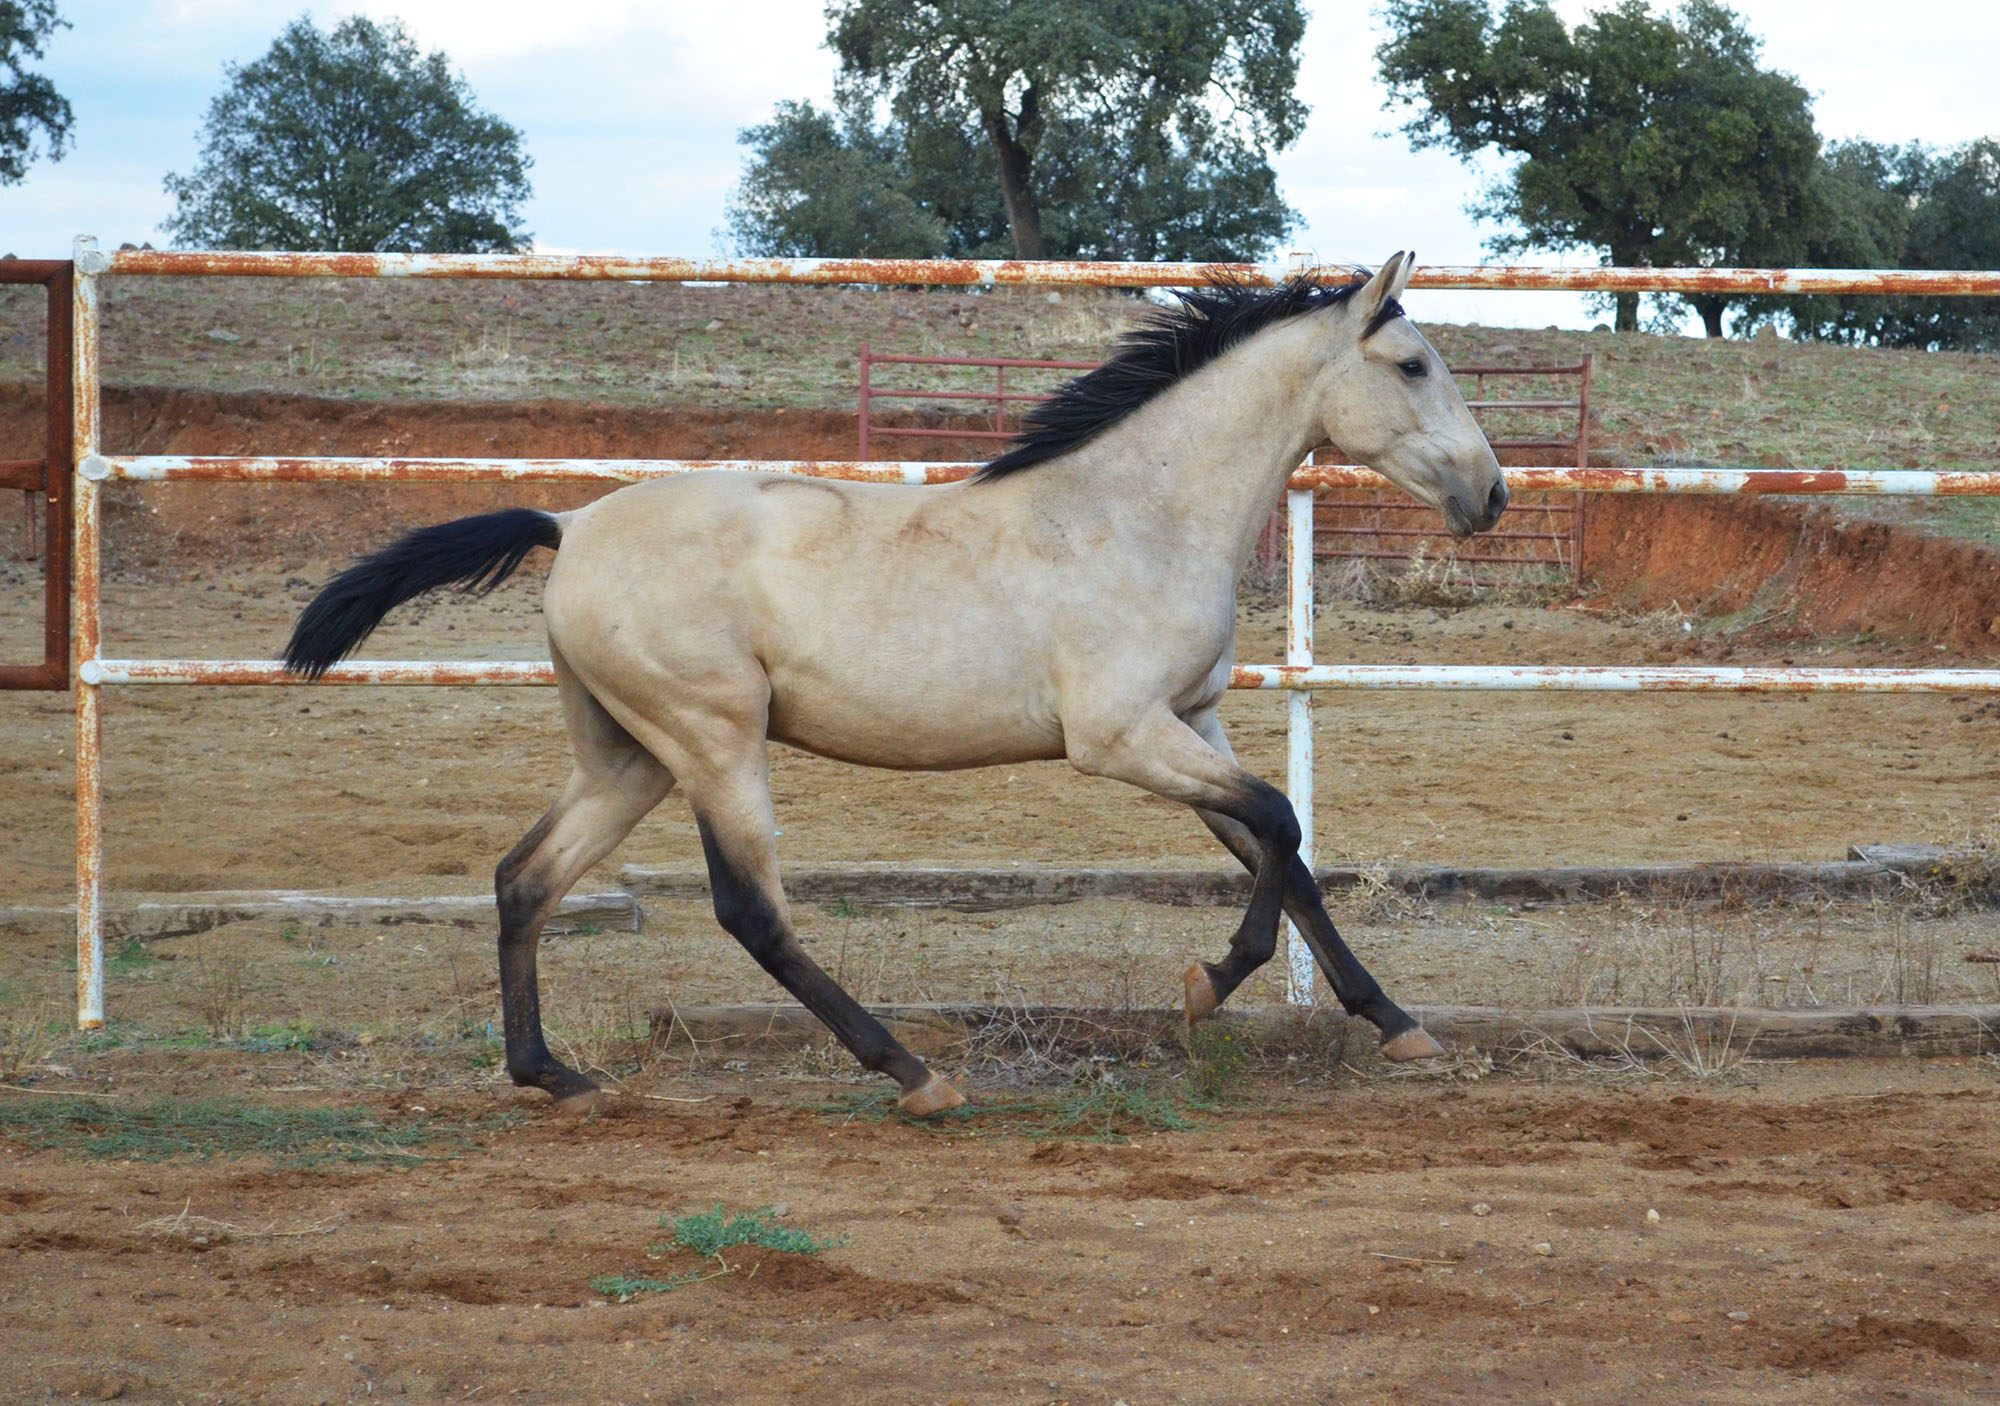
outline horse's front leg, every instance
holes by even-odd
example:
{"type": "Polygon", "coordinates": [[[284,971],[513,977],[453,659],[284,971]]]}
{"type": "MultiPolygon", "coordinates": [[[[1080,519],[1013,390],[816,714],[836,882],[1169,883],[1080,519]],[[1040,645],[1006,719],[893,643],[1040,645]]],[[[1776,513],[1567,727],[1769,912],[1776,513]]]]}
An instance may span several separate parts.
{"type": "MultiPolygon", "coordinates": [[[[1317,882],[1307,865],[1294,854],[1286,869],[1284,910],[1303,934],[1346,1013],[1369,1020],[1380,1031],[1382,1056],[1397,1062],[1442,1055],[1446,1051],[1405,1011],[1392,1001],[1344,942],[1327,911],[1317,882]]],[[[1275,938],[1270,948],[1244,952],[1234,946],[1222,965],[1197,961],[1186,973],[1186,1012],[1191,1023],[1213,1012],[1249,974],[1275,953],[1275,938]]],[[[1236,819],[1216,811],[1196,806],[1196,814],[1253,875],[1260,874],[1261,849],[1252,833],[1236,819]]],[[[1220,754],[1233,759],[1233,752],[1218,717],[1211,709],[1188,719],[1190,728],[1220,754]]]]}
{"type": "Polygon", "coordinates": [[[1224,739],[1220,747],[1164,707],[1100,745],[1093,745],[1089,732],[1066,726],[1070,759],[1079,770],[1123,780],[1217,818],[1244,847],[1245,862],[1253,874],[1252,897],[1221,964],[1199,963],[1189,974],[1190,1014],[1207,1014],[1275,952],[1279,917],[1287,898],[1286,875],[1297,860],[1301,834],[1294,809],[1282,792],[1236,765],[1224,739]],[[1197,976],[1214,993],[1196,1013],[1197,976]]]}

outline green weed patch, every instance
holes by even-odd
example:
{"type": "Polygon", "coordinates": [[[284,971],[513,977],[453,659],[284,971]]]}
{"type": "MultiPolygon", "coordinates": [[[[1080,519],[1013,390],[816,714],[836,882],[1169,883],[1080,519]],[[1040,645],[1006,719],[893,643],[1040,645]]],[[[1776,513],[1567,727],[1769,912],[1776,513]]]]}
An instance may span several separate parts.
{"type": "Polygon", "coordinates": [[[595,1292],[624,1304],[641,1295],[672,1292],[733,1272],[721,1252],[736,1247],[751,1246],[783,1253],[810,1256],[847,1243],[847,1237],[826,1240],[796,1228],[780,1225],[766,1209],[729,1214],[719,1204],[710,1211],[672,1218],[660,1216],[660,1226],[673,1229],[671,1240],[647,1247],[652,1255],[689,1251],[715,1263],[717,1269],[685,1271],[663,1279],[622,1273],[594,1275],[588,1282],[595,1292]]]}
{"type": "Polygon", "coordinates": [[[656,1252],[673,1249],[688,1249],[706,1258],[716,1258],[726,1249],[747,1244],[786,1253],[812,1255],[846,1243],[845,1236],[838,1240],[822,1240],[802,1230],[777,1224],[761,1210],[728,1215],[719,1204],[713,1210],[672,1219],[661,1217],[662,1227],[671,1224],[674,1234],[669,1244],[651,1247],[656,1252]]]}

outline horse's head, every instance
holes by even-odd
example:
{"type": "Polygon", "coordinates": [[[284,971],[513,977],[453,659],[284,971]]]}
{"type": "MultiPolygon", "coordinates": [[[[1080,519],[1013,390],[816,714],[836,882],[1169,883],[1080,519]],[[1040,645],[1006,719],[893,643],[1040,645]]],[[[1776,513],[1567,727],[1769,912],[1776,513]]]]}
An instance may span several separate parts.
{"type": "Polygon", "coordinates": [[[1358,462],[1376,470],[1411,495],[1440,509],[1453,535],[1462,537],[1494,527],[1508,503],[1508,492],[1497,460],[1444,362],[1402,310],[1398,301],[1414,265],[1414,256],[1400,251],[1344,302],[1331,320],[1337,344],[1320,377],[1322,422],[1327,437],[1358,462]]]}

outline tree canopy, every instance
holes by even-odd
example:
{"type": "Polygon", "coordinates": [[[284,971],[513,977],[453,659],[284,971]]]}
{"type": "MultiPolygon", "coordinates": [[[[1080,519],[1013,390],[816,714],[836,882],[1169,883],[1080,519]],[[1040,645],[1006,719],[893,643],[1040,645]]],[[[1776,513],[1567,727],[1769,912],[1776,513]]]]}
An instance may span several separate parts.
{"type": "MultiPolygon", "coordinates": [[[[1545,0],[1509,0],[1497,18],[1487,0],[1387,0],[1388,37],[1375,54],[1391,95],[1420,109],[1404,128],[1418,146],[1444,148],[1466,158],[1491,147],[1518,160],[1471,208],[1474,214],[1511,224],[1487,246],[1502,256],[1531,248],[1590,249],[1614,266],[1796,262],[1819,145],[1805,91],[1792,76],[1759,68],[1759,42],[1730,10],[1712,0],[1689,0],[1676,15],[1653,15],[1644,0],[1624,0],[1570,29],[1545,0]]],[[[1689,298],[1718,337],[1727,297],[1689,298]]],[[[1638,294],[1616,295],[1618,329],[1637,330],[1638,294]]]]}
{"type": "Polygon", "coordinates": [[[831,114],[804,103],[783,103],[772,121],[742,134],[753,155],[729,215],[734,240],[745,252],[1167,259],[1254,259],[1282,237],[1296,219],[1279,196],[1267,155],[1296,139],[1306,111],[1293,94],[1304,18],[1297,0],[1111,0],[1085,7],[1058,0],[835,0],[828,5],[829,43],[841,60],[840,100],[831,114]]]}
{"type": "Polygon", "coordinates": [[[164,181],[177,209],[163,224],[171,237],[189,246],[360,251],[493,252],[521,248],[529,237],[519,226],[519,206],[531,193],[520,131],[474,106],[471,91],[441,52],[424,55],[400,24],[351,17],[324,33],[307,16],[288,24],[265,56],[247,65],[230,65],[227,85],[207,111],[196,170],[164,181]]]}
{"type": "MultiPolygon", "coordinates": [[[[1807,235],[1802,262],[1811,266],[1960,270],[2000,268],[2000,140],[1986,138],[1939,151],[1914,142],[1901,148],[1861,140],[1830,144],[1808,190],[1807,235]]],[[[2000,351],[2000,298],[1843,296],[1763,297],[1747,300],[1740,325],[1783,319],[1804,339],[1900,347],[2000,351]]]]}
{"type": "Polygon", "coordinates": [[[18,184],[35,157],[38,138],[49,160],[60,160],[68,147],[73,116],[70,106],[45,76],[28,71],[28,62],[43,57],[47,40],[57,27],[67,27],[53,0],[0,0],[0,184],[18,184]]]}

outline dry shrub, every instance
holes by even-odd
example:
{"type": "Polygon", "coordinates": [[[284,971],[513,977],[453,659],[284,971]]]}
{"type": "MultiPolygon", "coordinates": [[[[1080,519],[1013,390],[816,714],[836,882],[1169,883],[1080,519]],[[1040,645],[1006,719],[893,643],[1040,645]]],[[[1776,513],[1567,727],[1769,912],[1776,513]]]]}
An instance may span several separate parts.
{"type": "Polygon", "coordinates": [[[215,952],[198,939],[194,944],[192,982],[197,1013],[209,1038],[225,1041],[243,1039],[249,1034],[248,988],[244,961],[239,957],[215,952]]]}

